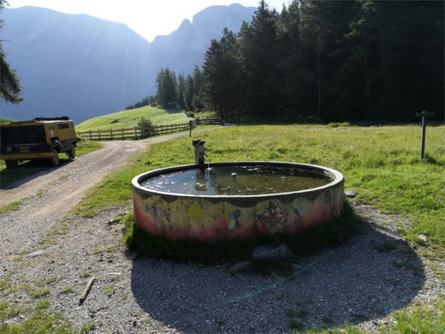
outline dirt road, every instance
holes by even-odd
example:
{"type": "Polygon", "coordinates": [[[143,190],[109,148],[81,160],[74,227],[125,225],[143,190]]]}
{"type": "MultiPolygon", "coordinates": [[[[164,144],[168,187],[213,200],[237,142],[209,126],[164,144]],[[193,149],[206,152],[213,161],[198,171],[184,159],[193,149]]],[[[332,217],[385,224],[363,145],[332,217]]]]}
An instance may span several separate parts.
{"type": "Polygon", "coordinates": [[[74,206],[80,199],[84,191],[96,184],[107,174],[117,168],[127,163],[130,157],[141,149],[151,144],[173,139],[188,135],[184,133],[156,137],[138,141],[114,141],[104,142],[104,148],[77,158],[75,161],[68,163],[63,163],[60,167],[49,169],[37,177],[31,175],[31,180],[11,189],[0,189],[0,207],[8,204],[40,193],[51,187],[51,197],[53,198],[42,198],[42,203],[49,203],[44,201],[48,199],[54,201],[52,207],[58,210],[62,208],[68,208],[67,210],[61,209],[65,212],[74,206]],[[60,187],[52,187],[56,185],[63,185],[60,187]]]}
{"type": "Polygon", "coordinates": [[[26,199],[19,210],[8,214],[6,218],[0,216],[0,254],[9,251],[21,252],[30,247],[35,241],[40,239],[54,223],[64,217],[69,210],[79,203],[86,191],[101,181],[104,177],[117,168],[126,164],[131,157],[140,150],[148,145],[189,135],[187,133],[176,133],[171,135],[160,136],[138,141],[114,141],[104,142],[104,148],[79,157],[75,161],[63,163],[59,167],[50,169],[45,173],[31,179],[27,182],[11,189],[0,189],[0,207],[13,202],[26,199]],[[17,248],[17,240],[23,240],[17,248]]]}

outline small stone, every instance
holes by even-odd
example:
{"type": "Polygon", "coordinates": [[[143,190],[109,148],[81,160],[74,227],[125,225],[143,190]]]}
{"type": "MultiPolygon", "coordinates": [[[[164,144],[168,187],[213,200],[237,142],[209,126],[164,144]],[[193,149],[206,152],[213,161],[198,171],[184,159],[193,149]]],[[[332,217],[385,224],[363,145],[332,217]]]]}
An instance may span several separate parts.
{"type": "Polygon", "coordinates": [[[426,235],[422,234],[418,235],[418,242],[423,245],[426,245],[427,243],[427,239],[428,239],[426,235]]]}
{"type": "Polygon", "coordinates": [[[351,198],[351,199],[355,198],[358,194],[357,192],[353,191],[345,191],[345,194],[346,198],[351,198]]]}
{"type": "Polygon", "coordinates": [[[117,219],[111,219],[113,220],[109,220],[107,224],[110,226],[116,224],[118,224],[120,221],[117,219]]]}
{"type": "Polygon", "coordinates": [[[290,261],[294,259],[294,253],[285,245],[283,244],[275,249],[272,245],[267,245],[258,247],[253,250],[252,255],[252,259],[259,262],[271,262],[290,261]]]}
{"type": "Polygon", "coordinates": [[[229,271],[234,274],[237,273],[249,271],[252,267],[252,263],[249,261],[244,261],[237,263],[230,268],[229,271]]]}

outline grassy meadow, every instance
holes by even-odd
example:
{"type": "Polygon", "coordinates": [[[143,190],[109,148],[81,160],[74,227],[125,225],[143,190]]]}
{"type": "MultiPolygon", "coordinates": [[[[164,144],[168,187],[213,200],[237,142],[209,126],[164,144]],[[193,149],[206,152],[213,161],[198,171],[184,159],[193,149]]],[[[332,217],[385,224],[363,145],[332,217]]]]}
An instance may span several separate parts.
{"type": "MultiPolygon", "coordinates": [[[[421,126],[379,126],[361,127],[344,125],[340,126],[320,125],[258,125],[233,127],[199,134],[206,142],[206,151],[212,162],[251,160],[290,161],[317,164],[337,169],[345,175],[345,189],[358,192],[357,201],[379,208],[382,212],[394,215],[394,221],[399,232],[415,252],[436,261],[444,262],[445,255],[445,126],[430,126],[427,131],[426,160],[419,159],[421,126]],[[421,234],[427,236],[427,244],[417,238],[421,234]]],[[[90,216],[105,208],[129,204],[131,197],[131,179],[137,174],[158,168],[182,164],[193,164],[194,158],[190,137],[179,139],[154,145],[133,158],[128,165],[108,177],[99,185],[92,189],[83,201],[72,213],[90,216]]],[[[380,326],[378,331],[384,333],[442,333],[445,329],[445,296],[439,295],[428,301],[418,301],[392,314],[394,321],[380,326]]],[[[319,328],[307,331],[311,333],[368,333],[355,326],[347,325],[336,328],[319,328]]],[[[439,281],[445,284],[445,273],[433,264],[429,265],[439,281]]],[[[131,241],[132,225],[132,214],[126,217],[128,227],[125,238],[131,241]]]]}
{"type": "MultiPolygon", "coordinates": [[[[416,252],[439,261],[445,261],[445,126],[431,126],[427,128],[426,160],[419,159],[421,129],[419,125],[362,127],[361,126],[335,125],[262,125],[240,126],[211,131],[197,135],[206,141],[206,151],[212,162],[251,160],[290,161],[317,164],[337,169],[345,175],[345,189],[359,192],[356,200],[376,207],[384,212],[404,219],[395,219],[398,230],[416,252]],[[427,236],[427,244],[420,242],[418,238],[419,233],[427,236]]],[[[190,137],[185,137],[154,145],[133,157],[129,163],[104,179],[100,184],[91,189],[82,202],[70,214],[92,216],[105,209],[129,204],[131,200],[131,179],[137,174],[162,167],[194,163],[194,155],[190,137]]],[[[427,301],[416,301],[411,305],[396,311],[392,315],[394,320],[381,325],[377,332],[388,333],[443,333],[445,329],[445,296],[439,295],[427,301]]],[[[5,332],[19,332],[28,326],[43,328],[56,328],[61,332],[73,332],[70,323],[61,323],[57,317],[47,313],[38,313],[21,325],[5,327],[5,332]],[[54,325],[57,321],[63,328],[54,325]]],[[[368,333],[358,327],[347,324],[341,327],[308,329],[308,333],[368,333]]],[[[438,270],[437,277],[445,285],[445,274],[438,270]]],[[[124,219],[131,221],[131,214],[124,219]]],[[[296,328],[293,333],[300,332],[296,328]]]]}
{"type": "Polygon", "coordinates": [[[106,115],[93,118],[85,121],[76,126],[77,131],[99,130],[129,128],[128,127],[136,127],[138,122],[142,117],[149,119],[153,125],[162,125],[171,124],[186,123],[190,120],[182,110],[168,110],[150,106],[144,106],[144,107],[128,110],[121,111],[106,115]]]}
{"type": "MultiPolygon", "coordinates": [[[[198,136],[206,141],[206,152],[212,162],[250,160],[255,161],[290,161],[317,164],[337,169],[343,173],[346,180],[344,188],[358,192],[357,200],[377,207],[384,212],[399,215],[410,219],[411,224],[398,226],[400,231],[408,240],[416,242],[419,234],[428,236],[429,251],[445,256],[445,147],[445,126],[428,127],[425,161],[419,158],[420,144],[420,126],[374,126],[368,127],[346,126],[334,127],[327,125],[254,125],[235,127],[203,133],[198,136]]],[[[77,212],[92,215],[104,206],[115,206],[123,204],[131,198],[131,190],[130,181],[136,174],[162,167],[193,163],[194,157],[190,138],[186,137],[179,139],[154,145],[133,159],[128,165],[104,180],[82,203],[77,212]]]]}

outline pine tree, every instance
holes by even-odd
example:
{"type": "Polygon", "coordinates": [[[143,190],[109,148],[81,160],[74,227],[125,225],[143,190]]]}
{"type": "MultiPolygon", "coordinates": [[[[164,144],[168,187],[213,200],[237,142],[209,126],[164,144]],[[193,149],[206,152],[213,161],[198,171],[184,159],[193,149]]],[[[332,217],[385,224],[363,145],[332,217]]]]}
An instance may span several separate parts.
{"type": "Polygon", "coordinates": [[[160,105],[165,108],[175,108],[177,99],[176,95],[177,85],[175,73],[167,68],[165,69],[162,68],[158,75],[156,80],[157,84],[157,100],[160,105]]]}
{"type": "Polygon", "coordinates": [[[198,111],[198,112],[203,110],[202,94],[201,87],[202,83],[201,72],[199,68],[200,67],[195,66],[193,73],[193,93],[192,104],[193,110],[198,111]]]}
{"type": "Polygon", "coordinates": [[[332,92],[335,90],[335,78],[338,71],[343,67],[346,42],[345,36],[349,31],[349,25],[353,16],[356,11],[357,1],[350,1],[306,0],[301,2],[301,32],[304,51],[303,57],[304,61],[304,66],[309,69],[311,74],[308,78],[308,84],[312,88],[311,97],[311,104],[316,112],[317,117],[327,120],[332,120],[338,117],[336,106],[338,102],[338,94],[332,92]]]}
{"type": "Polygon", "coordinates": [[[206,53],[202,76],[203,80],[202,84],[203,100],[205,105],[208,109],[217,111],[220,118],[227,119],[237,119],[239,116],[239,110],[240,90],[241,86],[238,77],[239,63],[236,55],[237,47],[237,43],[235,35],[230,31],[224,28],[223,36],[219,42],[213,40],[210,47],[206,53]]]}
{"type": "Polygon", "coordinates": [[[259,5],[249,26],[243,25],[241,32],[241,56],[244,70],[243,74],[247,89],[246,94],[247,101],[246,105],[248,114],[263,117],[276,117],[278,111],[275,107],[275,103],[277,98],[276,91],[278,83],[277,78],[277,55],[276,51],[277,41],[277,22],[278,16],[275,10],[270,10],[269,6],[262,0],[259,5]]]}
{"type": "Polygon", "coordinates": [[[179,74],[178,76],[177,93],[177,102],[176,102],[179,109],[186,109],[185,99],[186,83],[183,74],[179,74]]]}
{"type": "Polygon", "coordinates": [[[188,75],[185,82],[185,95],[184,100],[185,98],[185,104],[186,110],[191,111],[193,110],[193,104],[194,88],[193,79],[191,75],[188,75]]]}
{"type": "Polygon", "coordinates": [[[277,26],[277,47],[279,79],[277,94],[277,107],[282,110],[281,115],[284,119],[289,119],[309,113],[303,106],[305,105],[305,82],[307,75],[307,71],[303,65],[300,19],[300,12],[298,2],[294,0],[288,8],[283,7],[282,11],[279,16],[277,26]]]}
{"type": "MultiPolygon", "coordinates": [[[[19,79],[16,74],[14,70],[12,70],[6,60],[6,56],[4,52],[1,43],[0,45],[0,102],[5,101],[14,104],[21,102],[23,100],[21,96],[21,88],[19,79]]],[[[0,13],[6,4],[7,4],[5,0],[0,0],[0,13]]],[[[0,30],[1,28],[2,22],[0,19],[0,30]]]]}

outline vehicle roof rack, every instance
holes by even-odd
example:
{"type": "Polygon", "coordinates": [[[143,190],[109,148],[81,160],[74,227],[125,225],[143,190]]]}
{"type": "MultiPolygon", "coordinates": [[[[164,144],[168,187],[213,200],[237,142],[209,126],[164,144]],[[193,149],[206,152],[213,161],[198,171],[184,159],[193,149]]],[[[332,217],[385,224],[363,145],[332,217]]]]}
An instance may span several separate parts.
{"type": "Polygon", "coordinates": [[[60,117],[37,117],[33,119],[36,121],[50,121],[65,120],[69,120],[71,119],[67,116],[62,116],[60,117]]]}

